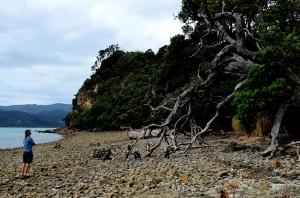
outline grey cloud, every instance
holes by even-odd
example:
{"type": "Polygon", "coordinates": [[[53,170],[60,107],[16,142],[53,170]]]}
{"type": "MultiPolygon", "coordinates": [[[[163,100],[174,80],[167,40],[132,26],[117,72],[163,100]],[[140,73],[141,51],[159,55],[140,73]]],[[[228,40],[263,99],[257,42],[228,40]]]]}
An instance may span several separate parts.
{"type": "Polygon", "coordinates": [[[91,73],[90,68],[99,49],[103,49],[109,45],[118,43],[122,49],[130,51],[137,50],[143,51],[151,48],[155,51],[161,46],[168,43],[170,37],[181,32],[180,23],[174,20],[174,15],[179,11],[181,2],[177,0],[155,0],[149,1],[131,0],[22,0],[0,0],[0,105],[31,103],[43,104],[57,102],[70,103],[72,98],[83,82],[91,73]]]}

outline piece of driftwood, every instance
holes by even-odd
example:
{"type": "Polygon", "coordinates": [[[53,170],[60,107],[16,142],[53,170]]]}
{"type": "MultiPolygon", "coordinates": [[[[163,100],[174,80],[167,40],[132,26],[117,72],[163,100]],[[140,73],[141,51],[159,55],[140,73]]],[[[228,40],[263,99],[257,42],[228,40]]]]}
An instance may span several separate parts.
{"type": "Polygon", "coordinates": [[[99,159],[104,161],[106,160],[110,160],[112,159],[111,154],[112,156],[112,152],[111,149],[107,149],[103,148],[101,149],[95,149],[93,152],[92,157],[96,159],[99,159]]]}

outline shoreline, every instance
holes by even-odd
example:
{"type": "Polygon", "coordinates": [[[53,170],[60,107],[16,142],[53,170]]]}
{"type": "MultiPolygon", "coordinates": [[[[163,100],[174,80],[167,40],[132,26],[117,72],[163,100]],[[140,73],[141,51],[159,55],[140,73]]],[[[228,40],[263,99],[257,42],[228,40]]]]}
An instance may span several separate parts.
{"type": "MultiPolygon", "coordinates": [[[[48,133],[50,132],[35,131],[33,127],[32,130],[32,131],[36,133],[52,134],[56,134],[61,136],[61,138],[60,139],[48,142],[41,143],[37,143],[36,146],[41,145],[55,143],[57,143],[63,140],[68,137],[72,134],[72,131],[64,130],[64,132],[60,132],[60,130],[63,128],[56,128],[52,131],[54,132],[48,133]]],[[[1,149],[0,147],[0,152],[3,151],[11,151],[18,150],[22,149],[22,146],[18,146],[18,147],[9,148],[5,148],[1,149]]],[[[45,130],[48,131],[48,130],[49,129],[45,130]]],[[[19,127],[22,128],[24,127],[19,127]]]]}
{"type": "MultiPolygon", "coordinates": [[[[70,132],[62,141],[37,145],[34,149],[34,160],[30,178],[20,180],[18,176],[21,159],[21,151],[16,149],[0,152],[0,197],[92,197],[216,197],[220,197],[220,192],[226,192],[231,197],[279,197],[285,195],[296,198],[300,193],[300,164],[292,153],[269,160],[260,156],[257,149],[259,145],[255,145],[227,136],[217,140],[212,136],[205,140],[212,146],[189,150],[186,154],[173,154],[168,158],[164,158],[161,154],[162,150],[155,152],[152,158],[143,158],[137,161],[131,156],[125,161],[124,150],[131,141],[128,138],[126,132],[81,132],[70,132]],[[104,148],[112,148],[112,160],[104,161],[93,158],[94,150],[100,150],[104,148]],[[229,146],[232,141],[236,141],[240,144],[247,144],[249,148],[241,151],[231,151],[229,146]]],[[[153,145],[159,140],[156,138],[139,141],[136,145],[134,151],[140,151],[143,157],[146,153],[145,144],[149,143],[153,145]]],[[[163,144],[163,149],[168,145],[163,144]]]]}
{"type": "MultiPolygon", "coordinates": [[[[54,141],[49,142],[41,143],[36,144],[35,147],[42,145],[52,144],[53,143],[57,143],[65,139],[67,137],[65,136],[61,136],[63,137],[59,139],[54,141]]],[[[20,150],[24,147],[20,146],[22,147],[7,148],[1,149],[0,147],[0,152],[5,151],[9,151],[20,150]]]]}

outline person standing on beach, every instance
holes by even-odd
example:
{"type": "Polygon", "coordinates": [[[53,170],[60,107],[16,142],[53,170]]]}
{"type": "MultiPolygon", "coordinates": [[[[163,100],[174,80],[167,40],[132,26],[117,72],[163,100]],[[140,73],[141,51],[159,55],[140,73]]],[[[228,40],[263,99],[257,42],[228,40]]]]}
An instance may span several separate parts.
{"type": "Polygon", "coordinates": [[[36,144],[35,143],[31,137],[31,130],[26,130],[25,133],[25,137],[23,141],[23,160],[21,176],[29,176],[29,173],[31,166],[33,158],[33,155],[32,146],[36,144]]]}

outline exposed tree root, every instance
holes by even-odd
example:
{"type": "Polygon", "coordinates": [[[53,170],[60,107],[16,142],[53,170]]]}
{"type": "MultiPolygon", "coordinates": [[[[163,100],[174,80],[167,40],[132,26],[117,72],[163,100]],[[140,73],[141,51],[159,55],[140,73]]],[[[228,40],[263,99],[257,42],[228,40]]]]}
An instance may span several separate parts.
{"type": "Polygon", "coordinates": [[[270,146],[261,154],[265,156],[268,155],[270,159],[273,156],[279,145],[278,141],[278,137],[282,121],[283,118],[289,105],[289,103],[287,102],[283,102],[285,103],[282,103],[277,111],[277,112],[274,119],[273,126],[271,130],[272,141],[270,146]]]}
{"type": "Polygon", "coordinates": [[[296,151],[298,157],[298,161],[300,161],[300,141],[293,142],[292,140],[292,142],[288,144],[283,147],[283,150],[285,150],[289,148],[293,148],[297,150],[296,151]]]}
{"type": "MultiPolygon", "coordinates": [[[[262,153],[263,156],[268,156],[269,158],[273,157],[274,153],[278,150],[279,142],[278,143],[278,138],[280,131],[282,123],[283,118],[288,108],[289,107],[293,105],[298,106],[299,106],[300,98],[300,93],[298,89],[295,89],[293,94],[292,97],[288,100],[282,103],[276,112],[271,131],[271,136],[272,138],[271,145],[264,151],[262,153]]],[[[296,84],[299,84],[299,78],[294,74],[289,72],[291,72],[292,71],[288,71],[291,77],[291,79],[293,79],[296,84]]]]}

